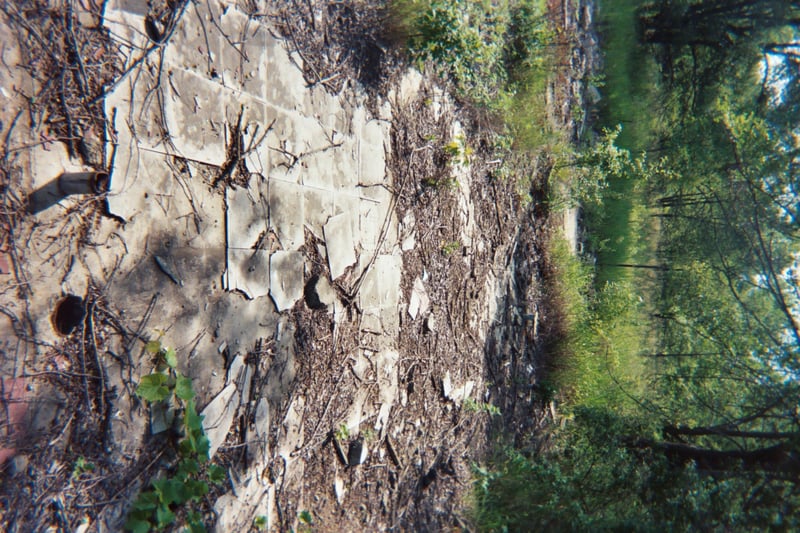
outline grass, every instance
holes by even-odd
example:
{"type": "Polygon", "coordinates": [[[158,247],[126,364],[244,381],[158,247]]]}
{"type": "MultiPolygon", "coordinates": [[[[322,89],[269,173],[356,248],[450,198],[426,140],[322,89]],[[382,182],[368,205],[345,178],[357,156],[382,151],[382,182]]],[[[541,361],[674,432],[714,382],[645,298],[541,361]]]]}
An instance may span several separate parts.
{"type": "MultiPolygon", "coordinates": [[[[604,57],[605,92],[601,120],[606,127],[623,126],[616,141],[617,145],[636,154],[646,150],[657,127],[652,111],[655,101],[650,89],[658,76],[655,63],[637,43],[635,12],[643,0],[610,0],[603,4],[600,21],[604,31],[601,39],[604,57]]],[[[636,262],[642,258],[636,254],[642,247],[637,241],[640,235],[637,231],[632,217],[636,205],[645,202],[642,189],[635,187],[636,179],[610,179],[608,193],[604,199],[602,213],[590,213],[589,222],[592,232],[606,245],[596,250],[599,265],[598,278],[599,282],[623,280],[629,277],[630,272],[606,265],[636,262]]]]}
{"type": "Polygon", "coordinates": [[[551,295],[556,301],[556,308],[561,311],[562,335],[550,357],[555,361],[552,379],[567,400],[567,408],[615,405],[622,411],[631,406],[631,395],[640,391],[643,385],[644,369],[638,356],[643,336],[639,319],[644,304],[635,293],[633,285],[626,281],[609,282],[597,287],[592,267],[580,257],[572,253],[566,240],[555,236],[550,242],[548,259],[552,268],[551,295]]]}
{"type": "Polygon", "coordinates": [[[473,105],[498,116],[506,127],[517,149],[538,150],[553,140],[547,119],[544,94],[554,67],[551,50],[555,36],[546,17],[546,4],[544,0],[458,1],[451,0],[395,0],[389,3],[389,21],[387,31],[391,38],[405,43],[412,60],[422,70],[429,64],[445,79],[451,81],[456,94],[473,105]]]}
{"type": "MultiPolygon", "coordinates": [[[[586,274],[576,275],[577,268],[559,242],[551,244],[552,259],[557,269],[556,287],[561,291],[564,311],[568,316],[568,327],[559,351],[561,363],[556,379],[573,407],[630,406],[631,397],[644,391],[647,372],[641,353],[649,350],[653,340],[648,326],[650,301],[646,289],[654,283],[653,270],[619,266],[635,264],[647,265],[654,256],[658,229],[647,212],[644,179],[636,165],[628,165],[623,173],[608,172],[605,177],[607,187],[600,189],[599,201],[584,203],[589,248],[596,260],[593,282],[587,287],[586,274]]],[[[601,120],[608,129],[621,124],[621,130],[613,142],[619,149],[631,151],[634,160],[645,151],[658,127],[652,113],[654,97],[650,90],[657,76],[656,65],[637,44],[635,12],[641,0],[608,0],[602,11],[605,92],[601,120]]]]}

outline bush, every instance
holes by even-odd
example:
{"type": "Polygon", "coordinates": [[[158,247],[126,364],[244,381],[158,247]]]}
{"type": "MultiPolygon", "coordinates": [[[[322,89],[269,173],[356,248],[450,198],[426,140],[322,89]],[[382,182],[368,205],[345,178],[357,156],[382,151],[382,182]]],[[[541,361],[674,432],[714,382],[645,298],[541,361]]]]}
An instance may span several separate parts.
{"type": "Polygon", "coordinates": [[[545,51],[552,38],[541,2],[536,0],[501,1],[497,2],[466,0],[396,0],[390,3],[391,22],[388,31],[397,38],[405,39],[409,53],[421,70],[427,62],[432,62],[441,75],[452,80],[458,94],[481,106],[497,109],[507,105],[517,91],[529,83],[529,73],[542,67],[547,61],[545,51]]]}

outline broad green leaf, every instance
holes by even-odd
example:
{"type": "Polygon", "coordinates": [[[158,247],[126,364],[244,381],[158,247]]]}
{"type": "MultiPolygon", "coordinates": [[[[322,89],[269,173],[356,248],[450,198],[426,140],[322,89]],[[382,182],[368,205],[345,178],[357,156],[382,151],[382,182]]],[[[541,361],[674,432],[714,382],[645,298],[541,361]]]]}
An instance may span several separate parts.
{"type": "Polygon", "coordinates": [[[139,519],[129,518],[124,525],[124,529],[133,533],[147,533],[151,531],[152,525],[149,521],[139,519]]]}
{"type": "Polygon", "coordinates": [[[166,385],[167,381],[167,375],[158,372],[142,377],[136,391],[137,396],[148,402],[156,402],[165,400],[169,397],[170,391],[166,385]]]}
{"type": "Polygon", "coordinates": [[[172,523],[175,519],[175,515],[166,505],[162,505],[157,508],[156,513],[157,524],[159,528],[163,528],[168,525],[172,523]]]}
{"type": "Polygon", "coordinates": [[[310,525],[313,524],[313,517],[311,514],[308,510],[303,510],[299,515],[299,519],[302,523],[310,525]]]}
{"type": "Polygon", "coordinates": [[[186,487],[188,499],[196,501],[201,500],[209,492],[209,488],[207,483],[203,481],[199,480],[190,480],[192,479],[186,481],[185,485],[186,487]]]}
{"type": "Polygon", "coordinates": [[[223,482],[226,477],[226,473],[225,469],[218,465],[212,464],[208,469],[208,477],[211,482],[215,484],[219,484],[223,482]]]}
{"type": "Polygon", "coordinates": [[[208,461],[209,459],[210,442],[208,438],[204,433],[197,438],[196,449],[198,457],[201,461],[208,461]]]}
{"type": "Polygon", "coordinates": [[[168,505],[174,503],[182,503],[186,498],[182,498],[181,491],[182,482],[172,479],[159,479],[153,482],[154,487],[159,496],[160,502],[164,505],[168,505]]]}
{"type": "Polygon", "coordinates": [[[194,459],[190,457],[186,457],[179,462],[177,474],[179,478],[184,480],[188,479],[192,475],[196,475],[199,471],[199,463],[194,459]]]}
{"type": "Polygon", "coordinates": [[[179,398],[186,401],[192,400],[194,397],[194,393],[191,378],[186,377],[178,374],[175,387],[175,395],[179,398]]]}
{"type": "Polygon", "coordinates": [[[151,511],[157,507],[158,503],[158,497],[156,493],[148,490],[140,493],[137,498],[133,505],[133,509],[136,510],[151,511]]]}
{"type": "Polygon", "coordinates": [[[147,352],[155,354],[159,353],[161,349],[161,344],[160,340],[153,340],[155,341],[151,341],[147,342],[145,348],[147,352]]]}
{"type": "Polygon", "coordinates": [[[164,358],[167,365],[171,368],[177,368],[177,357],[176,352],[173,348],[169,348],[164,351],[164,358]]]}
{"type": "Polygon", "coordinates": [[[189,458],[195,456],[195,449],[191,439],[187,437],[179,442],[179,451],[181,456],[185,458],[189,458]]]}
{"type": "Polygon", "coordinates": [[[197,413],[196,406],[194,401],[189,400],[186,407],[185,422],[187,428],[190,432],[193,431],[202,430],[202,423],[203,417],[197,413]]]}

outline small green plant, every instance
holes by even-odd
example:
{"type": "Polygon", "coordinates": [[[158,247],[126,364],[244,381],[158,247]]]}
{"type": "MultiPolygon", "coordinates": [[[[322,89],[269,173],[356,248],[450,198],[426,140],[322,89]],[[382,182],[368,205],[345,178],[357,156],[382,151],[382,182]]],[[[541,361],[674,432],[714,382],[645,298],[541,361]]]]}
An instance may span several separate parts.
{"type": "Polygon", "coordinates": [[[72,478],[77,480],[83,474],[93,472],[96,466],[93,463],[89,462],[81,455],[75,462],[73,467],[72,478]]]}
{"type": "Polygon", "coordinates": [[[471,398],[466,398],[463,403],[464,409],[469,412],[484,412],[492,416],[498,416],[502,414],[499,408],[493,404],[474,400],[471,398]]]}
{"type": "Polygon", "coordinates": [[[457,188],[457,181],[453,177],[448,176],[444,177],[428,177],[423,179],[422,182],[424,186],[442,190],[453,190],[457,188]]]}
{"type": "Polygon", "coordinates": [[[349,429],[346,424],[343,423],[338,426],[334,432],[334,435],[338,441],[345,441],[349,439],[350,433],[349,429]]]}
{"type": "Polygon", "coordinates": [[[447,256],[451,255],[460,249],[461,245],[460,241],[455,240],[448,242],[442,244],[441,250],[443,254],[447,256]]]}
{"type": "Polygon", "coordinates": [[[371,441],[375,439],[376,435],[375,431],[371,428],[364,428],[366,429],[360,431],[360,434],[363,439],[368,442],[371,441]]]}
{"type": "Polygon", "coordinates": [[[470,162],[470,157],[474,152],[472,148],[467,143],[465,135],[459,134],[450,142],[444,145],[443,150],[449,156],[452,163],[463,166],[468,166],[470,162]]]}
{"type": "MultiPolygon", "coordinates": [[[[155,372],[142,377],[136,391],[137,396],[150,404],[158,402],[172,402],[177,405],[176,412],[182,437],[177,446],[180,458],[171,476],[159,478],[152,482],[149,489],[140,492],[132,507],[124,528],[135,533],[144,533],[153,529],[161,530],[170,526],[177,520],[176,512],[188,503],[199,503],[209,491],[209,483],[219,484],[225,480],[225,470],[217,465],[208,465],[210,444],[202,426],[202,416],[197,413],[191,379],[182,375],[177,369],[177,357],[174,349],[162,347],[160,340],[147,342],[146,350],[157,358],[155,372]]],[[[191,533],[206,531],[201,513],[187,509],[185,519],[191,533]]]]}
{"type": "Polygon", "coordinates": [[[299,524],[297,529],[297,533],[309,533],[314,530],[312,528],[314,521],[313,516],[311,512],[307,510],[302,510],[298,515],[298,520],[299,524]]]}
{"type": "Polygon", "coordinates": [[[254,528],[259,531],[266,531],[268,524],[268,520],[267,516],[263,515],[259,515],[254,518],[253,525],[254,528]]]}

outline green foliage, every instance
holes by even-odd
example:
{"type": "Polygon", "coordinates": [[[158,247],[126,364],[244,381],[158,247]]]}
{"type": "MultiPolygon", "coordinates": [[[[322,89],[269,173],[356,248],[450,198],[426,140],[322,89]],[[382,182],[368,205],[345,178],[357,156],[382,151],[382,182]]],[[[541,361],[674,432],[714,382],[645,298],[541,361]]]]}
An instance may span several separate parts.
{"type": "Polygon", "coordinates": [[[590,149],[558,158],[554,178],[566,186],[559,192],[584,204],[598,262],[596,274],[557,239],[551,244],[552,292],[564,313],[555,320],[565,328],[552,377],[566,400],[567,421],[536,455],[501,449],[486,466],[475,467],[475,522],[481,531],[687,531],[794,530],[798,528],[797,407],[800,343],[796,314],[800,306],[798,203],[796,127],[800,104],[795,56],[790,61],[782,100],[773,99],[758,67],[764,56],[796,42],[797,3],[778,0],[648,2],[636,0],[612,0],[603,5],[606,89],[605,124],[625,123],[625,130],[607,129],[590,149]],[[636,46],[637,26],[651,47],[636,46]]]}
{"type": "Polygon", "coordinates": [[[706,530],[711,531],[776,529],[791,528],[794,521],[791,506],[784,507],[779,515],[762,516],[755,508],[747,510],[746,503],[775,497],[775,492],[762,495],[748,488],[753,482],[747,475],[718,482],[703,475],[693,465],[673,464],[653,450],[634,446],[633,435],[653,434],[655,428],[644,418],[621,417],[607,408],[581,409],[576,410],[573,420],[557,433],[554,446],[543,453],[527,455],[508,447],[499,448],[489,465],[474,465],[474,521],[480,531],[637,531],[646,532],[706,530]]]}
{"type": "MultiPolygon", "coordinates": [[[[224,482],[226,476],[224,468],[213,464],[209,465],[209,441],[202,426],[202,416],[197,413],[191,379],[182,375],[177,369],[177,357],[173,349],[164,348],[159,341],[150,341],[145,348],[156,357],[156,372],[142,377],[135,393],[147,403],[170,401],[176,403],[182,413],[178,415],[181,438],[178,443],[179,459],[171,476],[159,478],[151,482],[150,488],[139,493],[129,513],[124,529],[137,533],[154,529],[161,530],[171,526],[177,519],[176,512],[189,504],[200,502],[209,491],[209,483],[218,484],[224,482]]],[[[192,532],[205,531],[202,515],[187,508],[184,521],[192,532]]]]}
{"type": "Polygon", "coordinates": [[[89,462],[81,455],[75,462],[73,468],[72,475],[72,479],[78,479],[84,474],[92,472],[95,470],[95,466],[93,463],[89,462]]]}
{"type": "Polygon", "coordinates": [[[456,252],[461,249],[461,245],[460,241],[452,241],[446,242],[442,244],[441,249],[442,253],[446,256],[452,255],[456,252]]]}
{"type": "Polygon", "coordinates": [[[548,250],[554,278],[550,282],[552,294],[549,296],[557,301],[562,314],[559,318],[562,329],[562,337],[553,355],[555,370],[551,378],[553,384],[569,397],[569,407],[615,405],[621,410],[632,408],[626,391],[637,391],[646,384],[642,378],[643,371],[638,355],[641,348],[641,334],[638,330],[642,303],[636,295],[633,286],[622,281],[595,286],[592,268],[579,256],[574,255],[563,238],[552,238],[548,250]]]}
{"type": "Polygon", "coordinates": [[[256,530],[261,531],[266,531],[268,526],[268,518],[264,515],[259,515],[254,518],[253,526],[256,530]]]}
{"type": "Polygon", "coordinates": [[[158,402],[166,400],[170,396],[169,377],[162,373],[158,372],[147,376],[143,376],[136,390],[136,395],[148,402],[158,402]]]}
{"type": "Polygon", "coordinates": [[[313,525],[314,521],[311,512],[307,510],[304,510],[299,513],[298,517],[299,521],[303,524],[309,525],[313,525]]]}
{"type": "Polygon", "coordinates": [[[499,408],[493,404],[474,400],[471,398],[466,398],[463,403],[463,406],[466,411],[475,413],[480,412],[484,412],[492,416],[498,416],[502,414],[499,408]]]}
{"type": "Polygon", "coordinates": [[[470,161],[470,157],[473,153],[473,149],[468,144],[464,134],[458,134],[455,139],[444,145],[443,149],[450,159],[451,162],[457,165],[468,166],[470,161]]]}
{"type": "Polygon", "coordinates": [[[492,9],[491,2],[466,2],[455,0],[435,0],[413,1],[403,3],[395,2],[397,10],[412,18],[411,25],[413,29],[408,42],[409,51],[422,69],[424,62],[431,61],[439,67],[443,73],[452,78],[458,91],[480,103],[487,104],[494,99],[497,89],[506,83],[506,71],[502,68],[504,36],[507,29],[507,9],[492,9]]]}
{"type": "Polygon", "coordinates": [[[499,109],[525,85],[531,72],[549,68],[548,46],[554,37],[544,14],[544,4],[539,0],[504,0],[500,2],[453,0],[394,0],[390,5],[394,30],[406,36],[408,50],[421,69],[429,61],[445,76],[452,80],[458,93],[483,106],[499,109]]]}
{"type": "Polygon", "coordinates": [[[361,429],[360,434],[363,439],[368,442],[374,440],[377,436],[375,431],[371,428],[366,428],[362,430],[361,429]]]}
{"type": "Polygon", "coordinates": [[[334,435],[338,441],[342,442],[347,441],[350,437],[350,433],[349,429],[345,423],[343,423],[338,426],[334,432],[334,435]]]}

